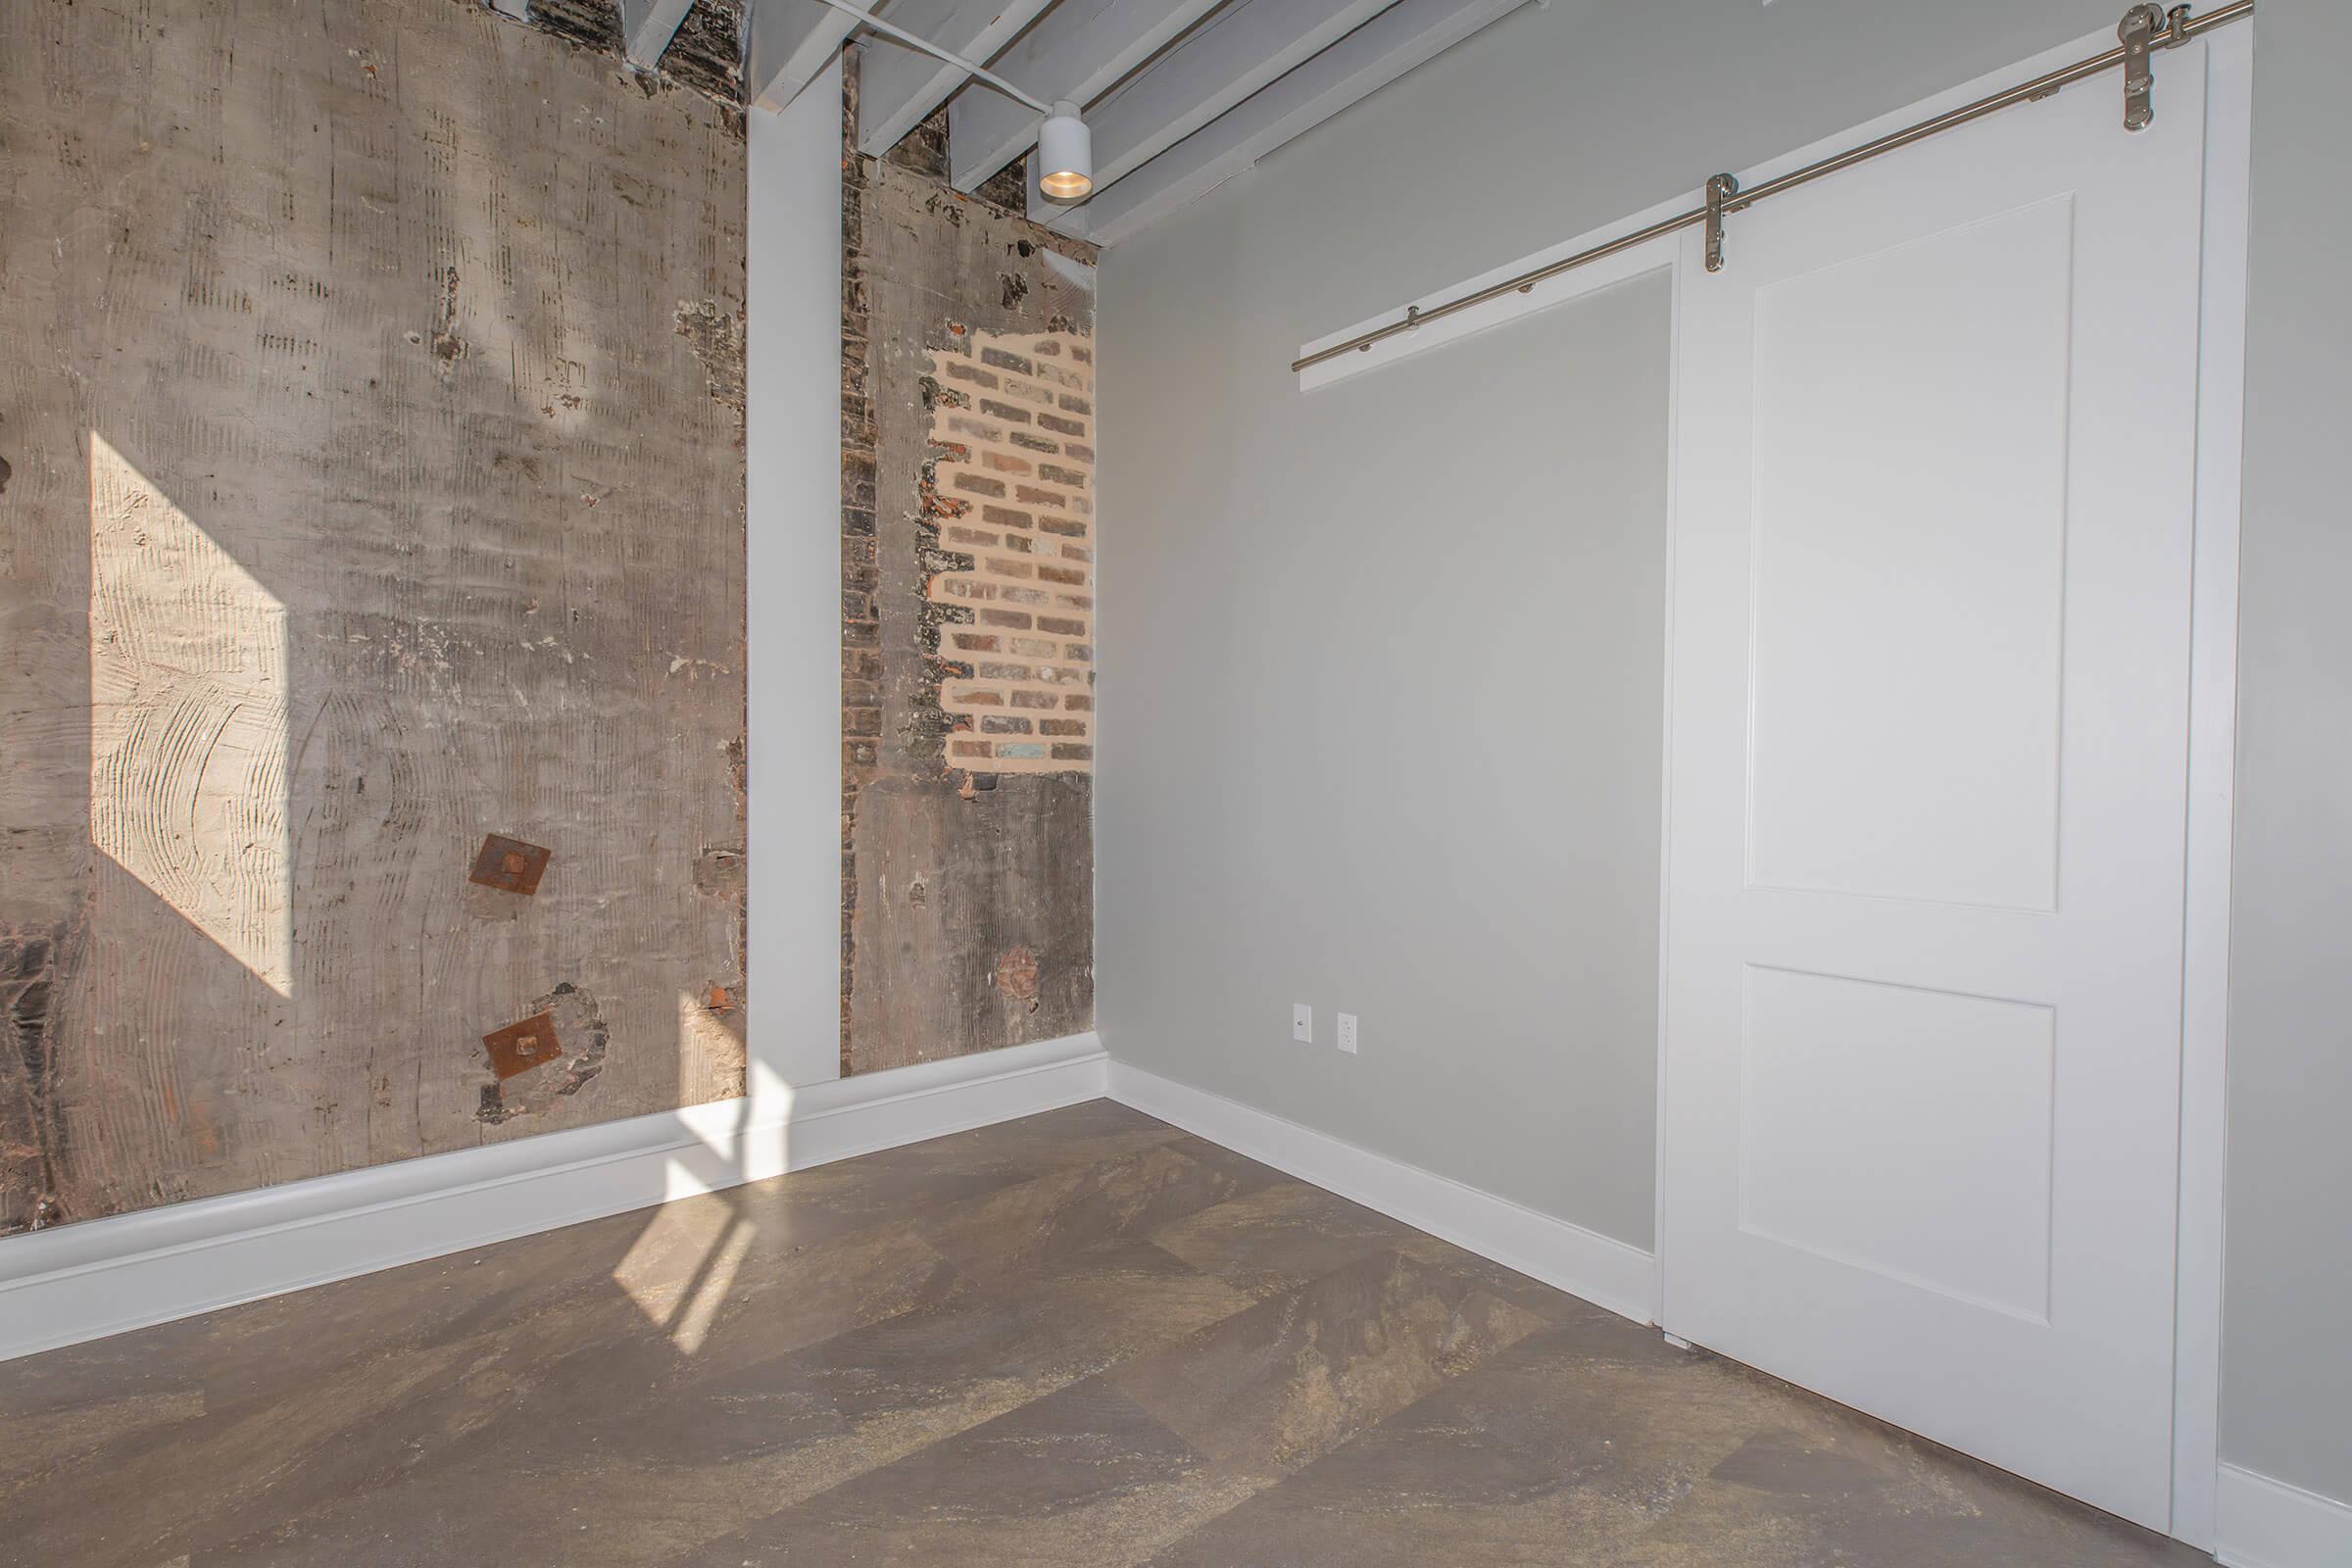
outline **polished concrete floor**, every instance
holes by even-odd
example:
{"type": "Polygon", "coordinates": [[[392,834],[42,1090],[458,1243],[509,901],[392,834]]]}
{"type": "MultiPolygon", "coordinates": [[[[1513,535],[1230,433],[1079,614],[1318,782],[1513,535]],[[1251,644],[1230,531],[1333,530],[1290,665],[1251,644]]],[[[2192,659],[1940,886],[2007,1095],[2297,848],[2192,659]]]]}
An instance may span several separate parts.
{"type": "Polygon", "coordinates": [[[0,1563],[45,1565],[289,1564],[1105,1565],[2139,1565],[2204,1562],[2194,1553],[1642,1328],[1106,1101],[0,1365],[0,1563]]]}

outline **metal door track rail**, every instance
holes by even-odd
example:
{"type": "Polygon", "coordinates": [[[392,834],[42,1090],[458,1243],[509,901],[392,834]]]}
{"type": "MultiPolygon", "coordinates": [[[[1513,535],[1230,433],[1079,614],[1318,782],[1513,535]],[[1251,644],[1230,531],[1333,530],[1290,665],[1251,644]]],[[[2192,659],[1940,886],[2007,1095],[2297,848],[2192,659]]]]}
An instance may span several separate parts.
{"type": "Polygon", "coordinates": [[[1435,320],[1514,293],[1529,293],[1539,283],[1670,233],[1703,224],[1706,236],[1705,267],[1711,272],[1724,267],[1724,220],[1773,196],[2018,104],[2037,101],[2119,65],[2125,66],[2123,125],[2128,132],[2145,129],[2154,119],[2152,55],[2252,15],[2255,0],[2233,0],[2210,12],[2192,16],[2189,4],[2175,5],[2168,13],[2155,4],[2133,4],[2118,25],[2119,46],[1743,190],[1735,176],[1722,172],[1707,180],[1703,205],[1516,276],[1428,308],[1413,307],[1396,320],[1292,362],[1295,372],[1356,352],[1435,320]]]}

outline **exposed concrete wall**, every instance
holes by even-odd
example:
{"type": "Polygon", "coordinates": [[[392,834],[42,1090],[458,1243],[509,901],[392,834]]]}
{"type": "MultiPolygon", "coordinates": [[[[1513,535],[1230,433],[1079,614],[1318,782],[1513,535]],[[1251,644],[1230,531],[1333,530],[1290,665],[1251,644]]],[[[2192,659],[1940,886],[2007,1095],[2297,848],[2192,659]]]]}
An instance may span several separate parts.
{"type": "MultiPolygon", "coordinates": [[[[1093,1023],[1093,839],[1091,733],[1091,532],[1073,539],[1082,556],[1055,557],[1057,569],[1084,567],[1090,581],[1053,585],[1088,603],[1045,606],[1087,615],[1083,659],[1056,658],[1069,693],[1088,699],[1086,742],[1062,735],[1063,757],[1019,758],[1017,773],[950,754],[951,740],[981,734],[963,695],[980,676],[974,653],[954,644],[957,629],[978,630],[979,556],[943,539],[943,526],[977,525],[977,493],[943,488],[941,473],[972,453],[943,440],[934,417],[950,407],[978,416],[979,387],[936,372],[935,363],[984,371],[974,343],[1053,343],[1062,364],[1089,383],[1041,393],[1055,409],[1061,391],[1089,400],[1080,439],[1091,466],[1094,251],[945,185],[944,117],[936,117],[882,161],[844,152],[844,514],[843,1074],[861,1072],[1081,1032],[1093,1023]]],[[[1091,466],[1080,483],[1057,486],[1056,514],[1091,519],[1091,466]]],[[[844,127],[855,132],[855,70],[850,73],[844,127]]]]}
{"type": "Polygon", "coordinates": [[[461,0],[12,0],[0,22],[0,1233],[726,1097],[741,1085],[744,148],[740,112],[461,0]],[[467,881],[488,832],[553,852],[530,896],[467,881]],[[509,1040],[503,1083],[484,1036],[543,1016],[509,1040]]]}

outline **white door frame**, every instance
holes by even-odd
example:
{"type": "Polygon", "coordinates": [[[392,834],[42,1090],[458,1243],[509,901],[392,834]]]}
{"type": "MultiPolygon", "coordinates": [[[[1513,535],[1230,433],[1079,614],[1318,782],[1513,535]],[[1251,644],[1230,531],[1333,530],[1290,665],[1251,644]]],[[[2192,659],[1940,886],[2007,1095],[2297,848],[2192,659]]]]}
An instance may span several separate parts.
{"type": "Polygon", "coordinates": [[[2188,805],[2182,1017],[2181,1143],[2176,1299],[2173,1535],[2205,1550],[2214,1547],[2219,1447],[2221,1324],[2224,1295],[2228,1017],[2235,765],[2241,488],[2254,32],[2252,20],[2208,34],[2206,153],[2200,313],[2190,684],[2188,805]]]}
{"type": "MultiPolygon", "coordinates": [[[[2218,1467],[2220,1324],[2223,1290],[2227,1024],[2235,735],[2239,523],[2253,21],[2218,29],[2185,49],[2155,57],[2157,113],[2162,114],[2164,76],[2196,68],[2200,48],[2207,74],[2192,604],[2180,1130],[2171,1531],[2183,1542],[2211,1550],[2218,1467]]],[[[1681,235],[1673,234],[1298,372],[1300,390],[1312,390],[1639,276],[1666,270],[1680,290],[1681,235]]],[[[2111,46],[2111,34],[2076,40],[1753,168],[1734,172],[1746,187],[2111,46]]],[[[1701,204],[1701,193],[1686,192],[1623,220],[1435,291],[1412,303],[1426,308],[1523,273],[1701,204]]],[[[1662,771],[1656,1235],[1663,1238],[1667,1123],[1664,956],[1673,832],[1670,755],[1662,771]]],[[[1666,647],[1672,648],[1679,386],[1669,370],[1666,647]]],[[[1393,310],[1299,346],[1304,357],[1394,318],[1393,310]]],[[[2114,95],[2122,136],[2119,79],[2105,74],[2066,90],[2114,95]]],[[[1679,309],[1670,319],[1669,368],[1680,368],[1679,309]]],[[[1739,214],[1730,220],[1731,266],[1737,268],[1738,227],[1760,219],[1739,214]]],[[[1671,748],[1673,693],[1662,669],[1667,744],[1671,748]]],[[[1659,1247],[1660,1279],[1671,1262],[1659,1247]]]]}

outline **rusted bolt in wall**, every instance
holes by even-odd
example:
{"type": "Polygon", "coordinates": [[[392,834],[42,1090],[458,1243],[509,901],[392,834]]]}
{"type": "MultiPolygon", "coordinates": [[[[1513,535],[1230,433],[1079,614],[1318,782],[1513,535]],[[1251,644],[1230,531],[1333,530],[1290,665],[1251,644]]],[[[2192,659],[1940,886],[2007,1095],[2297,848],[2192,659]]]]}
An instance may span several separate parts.
{"type": "Polygon", "coordinates": [[[501,1082],[562,1057],[563,1049],[557,1037],[552,1012],[542,1012],[483,1036],[483,1041],[493,1070],[501,1082]]]}
{"type": "Polygon", "coordinates": [[[467,878],[474,883],[525,896],[534,895],[552,856],[551,850],[496,834],[488,834],[485,838],[467,878]]]}

